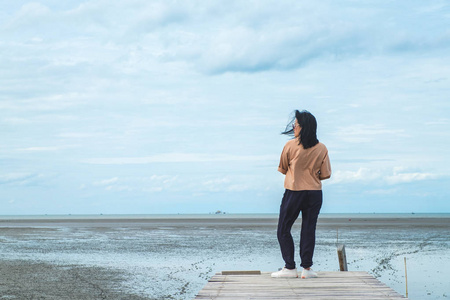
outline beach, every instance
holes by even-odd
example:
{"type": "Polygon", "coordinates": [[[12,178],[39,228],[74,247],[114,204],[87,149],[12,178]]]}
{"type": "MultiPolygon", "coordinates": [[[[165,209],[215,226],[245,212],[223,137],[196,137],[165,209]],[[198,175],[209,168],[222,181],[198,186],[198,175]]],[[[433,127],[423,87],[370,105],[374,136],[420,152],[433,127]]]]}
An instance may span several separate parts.
{"type": "MultiPolygon", "coordinates": [[[[251,270],[274,271],[283,265],[276,236],[277,215],[173,215],[169,216],[80,216],[0,217],[0,299],[192,299],[214,273],[224,270],[251,270]]],[[[448,285],[450,258],[450,215],[423,216],[419,214],[389,215],[352,214],[320,216],[316,236],[317,240],[313,268],[319,271],[337,271],[339,267],[336,251],[336,244],[345,243],[349,271],[366,271],[401,294],[405,295],[405,278],[404,257],[407,262],[409,299],[447,299],[450,295],[448,285]]],[[[298,244],[301,218],[292,230],[296,246],[298,244]]]]}

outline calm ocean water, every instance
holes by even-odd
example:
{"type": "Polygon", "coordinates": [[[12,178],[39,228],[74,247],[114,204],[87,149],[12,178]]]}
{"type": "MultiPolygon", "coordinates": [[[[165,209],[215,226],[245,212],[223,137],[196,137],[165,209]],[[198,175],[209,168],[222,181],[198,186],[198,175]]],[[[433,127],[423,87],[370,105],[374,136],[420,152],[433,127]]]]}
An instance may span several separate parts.
{"type": "MultiPolygon", "coordinates": [[[[119,272],[124,275],[117,279],[121,289],[148,299],[192,299],[214,273],[224,270],[251,270],[274,271],[283,265],[276,237],[277,214],[251,215],[212,214],[208,215],[116,215],[0,216],[0,260],[19,260],[44,262],[57,265],[76,265],[90,267],[100,267],[119,272]]],[[[317,241],[313,268],[319,271],[337,271],[339,267],[336,252],[336,239],[345,244],[350,271],[367,271],[401,294],[405,294],[404,258],[407,258],[409,295],[410,299],[445,299],[450,296],[449,286],[450,270],[450,214],[321,214],[317,232],[317,241]]],[[[298,244],[299,221],[293,228],[294,241],[298,244]]]]}

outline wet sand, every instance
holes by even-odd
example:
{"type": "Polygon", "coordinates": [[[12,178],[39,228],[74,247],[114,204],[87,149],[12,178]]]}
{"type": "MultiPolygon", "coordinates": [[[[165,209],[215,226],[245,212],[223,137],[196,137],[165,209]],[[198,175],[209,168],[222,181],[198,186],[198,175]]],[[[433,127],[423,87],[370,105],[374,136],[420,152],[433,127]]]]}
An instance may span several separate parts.
{"type": "Polygon", "coordinates": [[[139,296],[120,289],[120,282],[124,280],[124,275],[120,272],[98,267],[86,267],[74,265],[59,265],[42,262],[36,262],[25,260],[0,260],[0,299],[46,299],[63,300],[84,299],[88,300],[95,299],[150,299],[147,297],[139,296]]]}
{"type": "MultiPolygon", "coordinates": [[[[276,270],[281,262],[276,236],[277,218],[238,218],[217,216],[208,218],[145,218],[137,219],[109,218],[32,220],[0,220],[0,299],[192,299],[213,273],[226,269],[258,269],[264,271],[276,270]]],[[[350,270],[369,272],[404,295],[401,261],[406,256],[411,263],[411,280],[415,280],[414,270],[418,271],[422,264],[438,267],[449,258],[450,241],[448,234],[450,227],[450,218],[320,218],[318,224],[315,266],[321,270],[334,271],[338,269],[335,244],[339,231],[339,241],[346,244],[350,270]]],[[[410,295],[411,299],[443,299],[447,298],[445,278],[450,275],[442,271],[426,280],[421,278],[410,295]]],[[[298,242],[299,220],[293,230],[294,239],[298,242]]]]}

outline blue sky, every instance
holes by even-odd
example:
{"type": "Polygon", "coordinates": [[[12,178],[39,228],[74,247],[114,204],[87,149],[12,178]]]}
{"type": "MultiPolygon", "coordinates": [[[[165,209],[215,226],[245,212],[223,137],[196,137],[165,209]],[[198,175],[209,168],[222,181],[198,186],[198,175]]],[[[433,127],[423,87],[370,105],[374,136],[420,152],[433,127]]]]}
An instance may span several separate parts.
{"type": "Polygon", "coordinates": [[[317,117],[319,140],[327,145],[333,169],[332,179],[324,182],[324,204],[321,212],[450,212],[450,154],[450,4],[446,1],[156,1],[18,1],[0,3],[0,214],[207,213],[220,210],[232,213],[277,213],[283,191],[283,175],[277,172],[280,153],[288,138],[280,134],[295,109],[307,109],[317,117]]]}

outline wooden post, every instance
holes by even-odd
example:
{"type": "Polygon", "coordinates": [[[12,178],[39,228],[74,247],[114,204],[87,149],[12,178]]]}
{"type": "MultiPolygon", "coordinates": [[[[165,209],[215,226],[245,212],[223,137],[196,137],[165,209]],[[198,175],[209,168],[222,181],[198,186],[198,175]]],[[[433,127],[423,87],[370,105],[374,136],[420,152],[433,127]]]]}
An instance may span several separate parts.
{"type": "Polygon", "coordinates": [[[406,297],[408,297],[408,288],[407,273],[406,258],[407,257],[404,257],[405,271],[405,276],[406,292],[406,297]]]}
{"type": "Polygon", "coordinates": [[[339,244],[337,248],[337,252],[339,261],[340,271],[348,271],[346,257],[345,248],[344,244],[339,244]]]}

